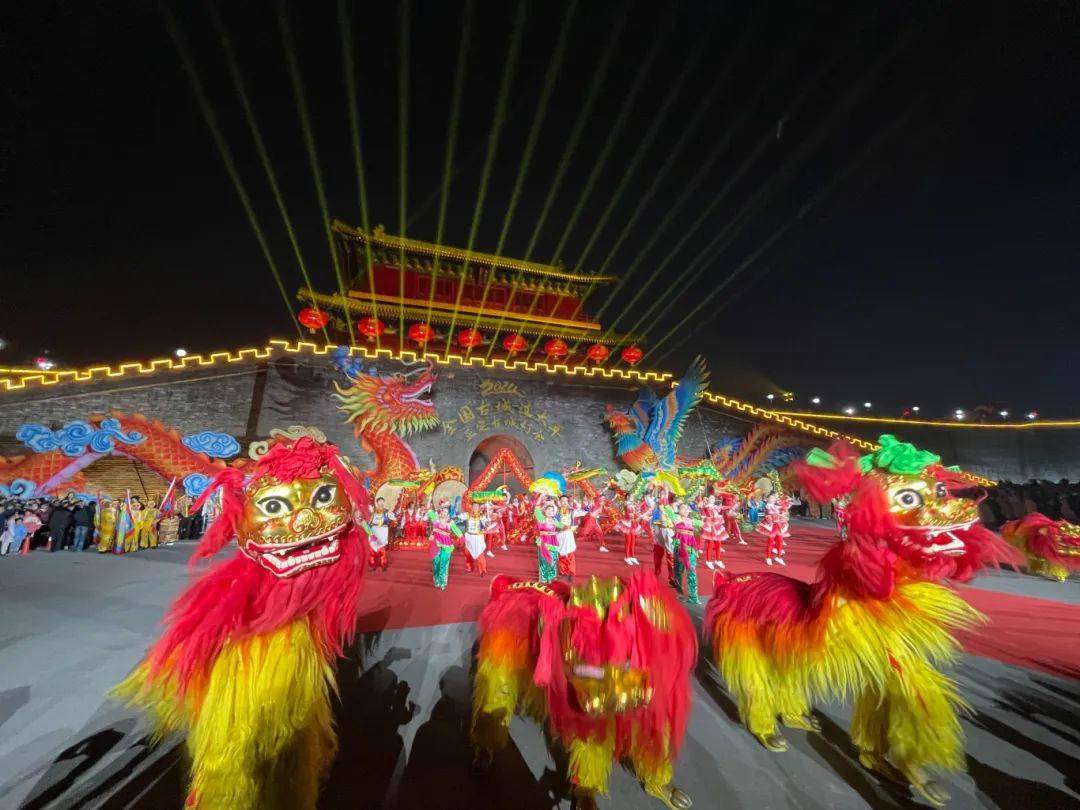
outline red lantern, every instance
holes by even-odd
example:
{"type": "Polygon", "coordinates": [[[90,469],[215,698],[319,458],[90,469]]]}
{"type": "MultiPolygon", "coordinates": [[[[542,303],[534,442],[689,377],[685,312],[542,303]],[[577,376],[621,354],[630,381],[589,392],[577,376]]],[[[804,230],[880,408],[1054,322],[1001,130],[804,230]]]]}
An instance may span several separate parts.
{"type": "Polygon", "coordinates": [[[385,333],[386,326],[382,321],[377,318],[368,316],[361,319],[357,322],[357,329],[358,333],[370,341],[385,333]]]}
{"type": "Polygon", "coordinates": [[[467,328],[459,331],[457,338],[458,345],[464,348],[475,348],[483,343],[483,337],[481,333],[475,329],[467,328]]]}
{"type": "Polygon", "coordinates": [[[608,348],[601,344],[594,344],[588,349],[587,354],[588,359],[600,364],[609,357],[610,352],[608,348]]]}
{"type": "Polygon", "coordinates": [[[640,348],[636,346],[631,346],[624,348],[621,352],[621,357],[623,361],[632,366],[637,364],[642,359],[644,354],[640,348]]]}
{"type": "Polygon", "coordinates": [[[564,358],[568,353],[568,347],[566,342],[558,338],[554,338],[546,342],[544,349],[546,355],[553,358],[564,358]]]}
{"type": "Polygon", "coordinates": [[[511,333],[505,337],[502,343],[503,348],[511,355],[515,354],[524,350],[527,345],[526,339],[517,333],[511,333]]]}
{"type": "Polygon", "coordinates": [[[324,328],[329,323],[330,317],[327,313],[316,308],[306,307],[299,312],[298,319],[301,324],[308,328],[313,334],[316,330],[324,328]]]}
{"type": "Polygon", "coordinates": [[[408,334],[409,339],[421,346],[425,345],[429,341],[435,336],[434,330],[426,324],[422,323],[414,323],[409,327],[408,334]]]}

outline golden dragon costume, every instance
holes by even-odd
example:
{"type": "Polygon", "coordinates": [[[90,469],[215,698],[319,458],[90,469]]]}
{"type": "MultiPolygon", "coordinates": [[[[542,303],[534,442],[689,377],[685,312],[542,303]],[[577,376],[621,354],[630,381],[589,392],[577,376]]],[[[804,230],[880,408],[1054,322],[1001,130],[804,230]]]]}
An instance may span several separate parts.
{"type": "Polygon", "coordinates": [[[472,740],[476,749],[476,768],[481,775],[490,768],[495,751],[505,746],[512,717],[519,710],[544,726],[554,740],[568,752],[573,807],[583,810],[596,807],[596,796],[605,794],[612,762],[624,762],[633,769],[645,791],[670,808],[682,810],[691,806],[690,796],[671,785],[673,766],[685,733],[691,701],[689,675],[697,659],[697,640],[689,618],[671,590],[661,585],[652,573],[641,569],[628,579],[593,577],[585,584],[572,588],[560,582],[541,584],[498,575],[491,584],[491,599],[479,618],[480,636],[474,676],[472,740]]]}
{"type": "Polygon", "coordinates": [[[429,489],[446,480],[464,480],[461,471],[453,467],[446,467],[437,471],[421,466],[414,452],[405,440],[410,435],[439,426],[439,417],[430,396],[436,377],[431,365],[425,364],[405,373],[381,374],[374,368],[364,368],[363,359],[350,356],[347,348],[343,347],[334,352],[334,364],[348,380],[348,386],[335,383],[337,399],[363,449],[374,457],[374,467],[363,474],[369,479],[371,492],[375,493],[385,483],[392,481],[405,481],[428,484],[429,489]]]}
{"type": "Polygon", "coordinates": [[[191,766],[188,807],[232,810],[315,808],[320,778],[333,758],[336,742],[331,722],[330,693],[335,690],[333,662],[353,636],[367,545],[360,523],[368,517],[368,498],[334,446],[319,436],[290,433],[263,444],[264,454],[240,469],[233,466],[218,475],[202,498],[220,488],[223,512],[201,541],[192,561],[211,557],[236,538],[239,549],[232,558],[211,566],[180,595],[165,617],[165,632],[130,676],[114,690],[114,695],[149,712],[157,739],[174,732],[184,733],[191,766]]]}
{"type": "Polygon", "coordinates": [[[918,795],[940,806],[949,796],[932,778],[932,770],[963,771],[965,762],[958,712],[966,706],[954,683],[940,668],[954,663],[959,647],[952,631],[976,625],[985,619],[940,579],[968,579],[986,563],[1009,556],[1007,546],[978,523],[977,502],[955,497],[951,491],[971,486],[938,464],[939,458],[885,434],[878,452],[859,458],[848,445],[836,444],[829,453],[816,448],[795,468],[804,489],[819,502],[850,493],[847,535],[824,554],[817,579],[810,584],[773,573],[755,573],[729,578],[720,572],[705,615],[705,636],[711,641],[713,660],[737,702],[743,722],[768,750],[783,751],[788,747],[776,724],[816,731],[820,726],[810,713],[814,701],[855,699],[851,736],[864,766],[910,784],[918,795]]]}

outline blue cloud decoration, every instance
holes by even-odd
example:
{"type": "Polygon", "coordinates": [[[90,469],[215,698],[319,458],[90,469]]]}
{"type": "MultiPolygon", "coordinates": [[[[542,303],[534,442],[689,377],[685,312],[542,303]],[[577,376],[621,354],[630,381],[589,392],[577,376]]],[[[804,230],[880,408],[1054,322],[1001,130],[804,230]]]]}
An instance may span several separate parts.
{"type": "Polygon", "coordinates": [[[212,458],[230,458],[239,454],[241,449],[239,442],[231,434],[208,431],[202,431],[182,438],[182,443],[192,451],[202,453],[212,458]]]}
{"type": "Polygon", "coordinates": [[[52,430],[42,425],[33,423],[22,425],[16,433],[16,438],[32,450],[39,453],[59,450],[65,455],[72,458],[80,456],[89,451],[97,453],[107,453],[115,450],[117,442],[127,445],[136,445],[145,441],[147,436],[136,431],[124,433],[118,420],[114,418],[106,418],[96,427],[88,422],[81,420],[69,422],[57,430],[52,430]]]}

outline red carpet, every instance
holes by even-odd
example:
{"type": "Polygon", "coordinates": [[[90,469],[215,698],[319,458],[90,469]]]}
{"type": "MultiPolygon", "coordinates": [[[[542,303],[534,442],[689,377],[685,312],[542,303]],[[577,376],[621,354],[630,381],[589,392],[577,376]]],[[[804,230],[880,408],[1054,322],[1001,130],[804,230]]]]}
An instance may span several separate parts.
{"type": "MultiPolygon", "coordinates": [[[[536,577],[536,547],[519,545],[488,559],[488,578],[466,572],[463,555],[454,554],[447,591],[439,591],[432,586],[430,560],[426,551],[392,550],[390,568],[384,572],[368,572],[361,607],[360,628],[363,632],[475,620],[487,599],[490,577],[497,573],[536,577]]],[[[964,598],[990,618],[988,627],[963,635],[964,647],[971,653],[1055,675],[1080,678],[1080,644],[1075,643],[1080,622],[1080,606],[960,586],[964,598]]],[[[788,547],[787,574],[807,581],[814,576],[815,563],[835,537],[830,529],[797,525],[788,547]]],[[[612,538],[607,555],[592,546],[577,551],[578,574],[624,575],[631,570],[622,560],[622,545],[612,538]]],[[[762,539],[751,536],[747,546],[728,544],[725,559],[729,572],[742,573],[767,569],[762,560],[762,539]]],[[[712,574],[702,566],[699,571],[703,601],[712,591],[712,574]]],[[[652,546],[647,544],[637,550],[642,565],[651,565],[652,546]]]]}

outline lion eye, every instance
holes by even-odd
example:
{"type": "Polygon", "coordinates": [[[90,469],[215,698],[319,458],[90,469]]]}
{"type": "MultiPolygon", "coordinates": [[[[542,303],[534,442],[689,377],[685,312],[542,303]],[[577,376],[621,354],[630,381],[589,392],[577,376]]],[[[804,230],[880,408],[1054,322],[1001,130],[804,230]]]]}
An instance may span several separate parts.
{"type": "Polygon", "coordinates": [[[271,517],[275,517],[283,515],[291,511],[292,507],[291,503],[284,498],[275,496],[260,500],[257,505],[264,514],[271,517]]]}
{"type": "Polygon", "coordinates": [[[896,493],[894,497],[895,503],[905,509],[913,509],[921,506],[923,502],[922,496],[916,491],[912,489],[904,489],[896,493]]]}
{"type": "Polygon", "coordinates": [[[323,506],[333,502],[337,489],[336,485],[328,484],[318,488],[312,497],[312,505],[316,507],[323,506]]]}
{"type": "Polygon", "coordinates": [[[948,495],[948,491],[946,485],[943,483],[937,483],[935,489],[935,494],[938,499],[945,499],[948,495]]]}

